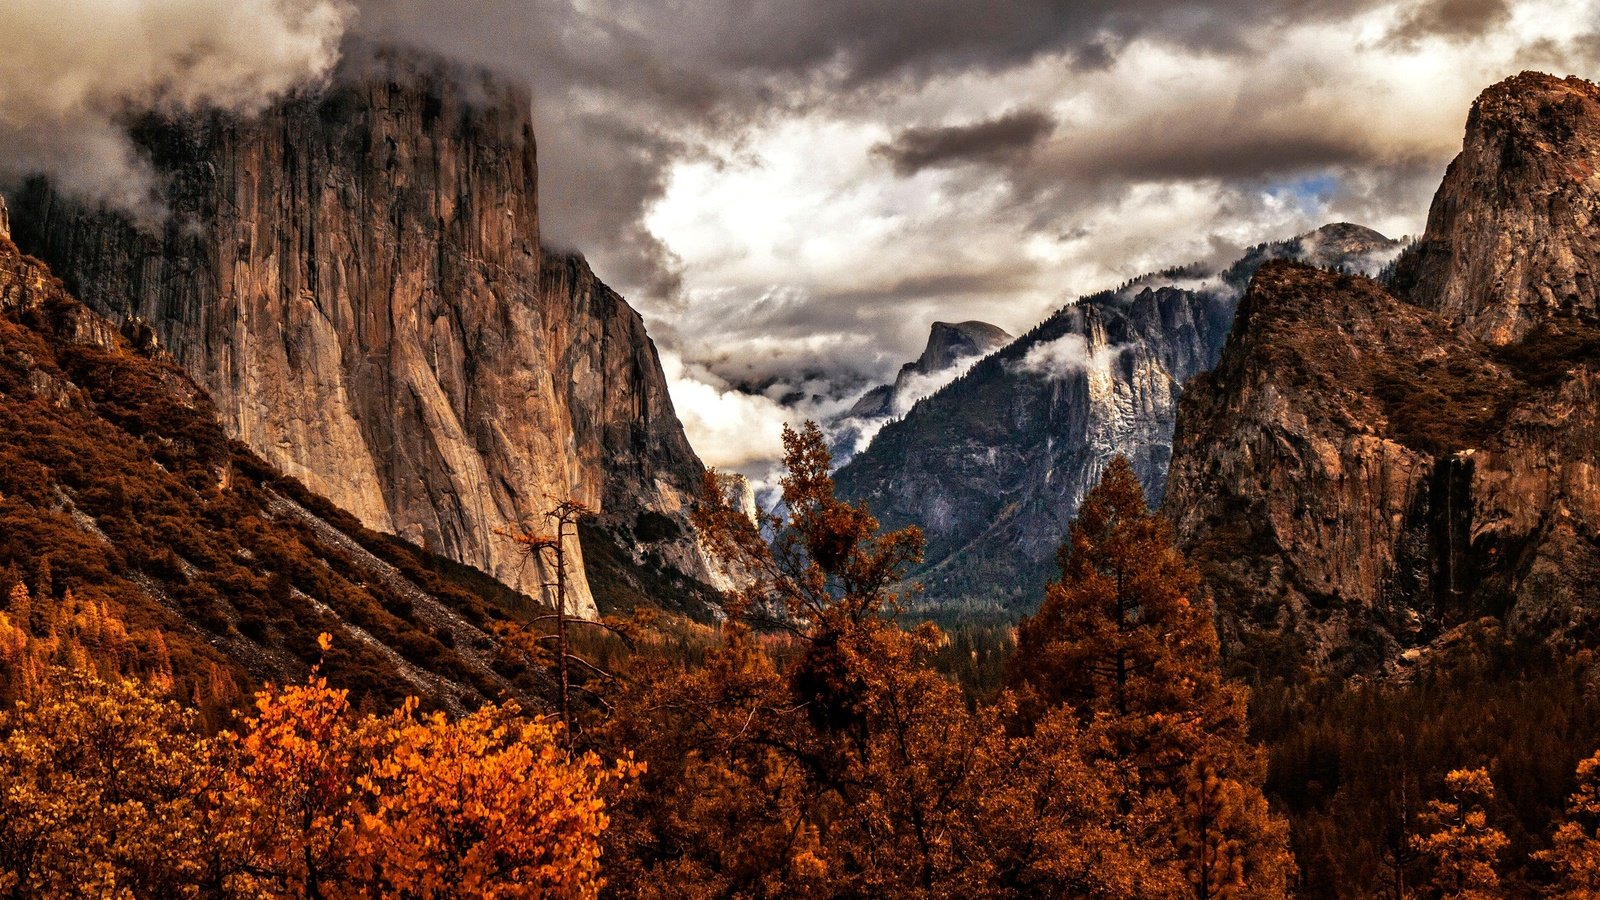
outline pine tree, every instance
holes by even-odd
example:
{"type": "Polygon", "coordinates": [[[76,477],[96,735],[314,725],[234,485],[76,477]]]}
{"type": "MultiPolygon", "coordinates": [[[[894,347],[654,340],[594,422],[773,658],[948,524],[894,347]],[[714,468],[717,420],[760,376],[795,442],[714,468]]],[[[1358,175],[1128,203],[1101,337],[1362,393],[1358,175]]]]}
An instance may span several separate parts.
{"type": "Polygon", "coordinates": [[[1294,866],[1288,851],[1286,823],[1269,812],[1261,790],[1266,772],[1261,752],[1247,742],[1244,691],[1223,682],[1218,667],[1218,641],[1207,604],[1199,601],[1199,575],[1176,548],[1168,521],[1150,511],[1131,464],[1119,455],[1085,498],[1061,553],[1062,579],[1050,585],[1039,613],[1023,622],[1007,680],[1019,703],[1012,725],[1025,733],[1052,708],[1070,709],[1087,730],[1103,739],[1107,758],[1130,771],[1121,807],[1130,814],[1183,799],[1167,814],[1181,822],[1177,834],[1159,828],[1143,836],[1154,854],[1177,857],[1199,898],[1282,896],[1294,866]]]}
{"type": "Polygon", "coordinates": [[[1218,670],[1218,642],[1207,605],[1199,602],[1199,573],[1176,549],[1168,522],[1148,509],[1138,479],[1124,456],[1112,460],[1098,485],[1086,495],[1061,554],[1062,579],[1050,585],[1039,612],[1021,624],[1008,683],[1021,696],[1025,711],[1063,704],[1075,709],[1086,724],[1099,717],[1111,723],[1117,752],[1152,783],[1171,784],[1204,750],[1226,775],[1239,763],[1217,757],[1244,742],[1245,714],[1243,691],[1223,683],[1218,670]]]}
{"type": "Polygon", "coordinates": [[[1432,884],[1437,897],[1467,900],[1485,900],[1499,896],[1500,881],[1496,868],[1499,854],[1509,844],[1506,835],[1488,824],[1487,807],[1494,799],[1494,786],[1486,769],[1454,770],[1445,777],[1448,798],[1431,800],[1420,818],[1425,832],[1413,838],[1414,845],[1433,866],[1432,884]]]}
{"type": "Polygon", "coordinates": [[[907,632],[894,621],[905,568],[921,553],[921,534],[913,528],[882,535],[867,508],[834,497],[826,445],[818,428],[785,431],[784,514],[755,523],[730,505],[713,472],[696,518],[706,544],[749,579],[729,605],[723,644],[699,671],[666,668],[625,687],[605,734],[619,746],[634,746],[651,768],[637,792],[622,803],[607,855],[618,867],[614,885],[626,896],[931,896],[988,897],[1077,896],[1181,897],[1183,877],[1173,860],[1154,861],[1130,833],[1130,823],[1171,829],[1171,815],[1118,809],[1123,773],[1107,761],[1104,738],[1088,734],[1075,717],[1057,708],[1025,736],[1006,732],[1002,709],[970,708],[959,688],[929,666],[947,638],[931,625],[907,632]],[[760,651],[761,644],[784,647],[785,666],[760,651]],[[767,627],[764,635],[747,628],[748,620],[767,627]]]}
{"type": "Polygon", "coordinates": [[[1551,866],[1557,877],[1556,886],[1560,896],[1573,899],[1600,896],[1600,752],[1580,762],[1577,768],[1577,789],[1568,799],[1565,820],[1556,831],[1551,849],[1538,853],[1537,857],[1551,866]]]}

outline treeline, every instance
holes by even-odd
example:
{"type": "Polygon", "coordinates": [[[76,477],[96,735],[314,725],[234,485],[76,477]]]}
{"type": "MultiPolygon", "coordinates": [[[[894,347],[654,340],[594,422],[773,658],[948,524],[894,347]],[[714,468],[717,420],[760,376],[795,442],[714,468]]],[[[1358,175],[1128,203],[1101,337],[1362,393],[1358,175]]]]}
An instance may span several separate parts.
{"type": "MultiPolygon", "coordinates": [[[[1585,661],[1530,663],[1483,633],[1428,677],[1388,688],[1264,687],[1255,697],[1220,674],[1217,637],[1195,568],[1175,550],[1167,521],[1149,511],[1131,466],[1119,458],[1083,503],[1042,606],[1011,635],[899,625],[901,579],[923,548],[916,528],[882,534],[865,508],[835,499],[820,431],[786,432],[785,519],[753,522],[710,491],[696,523],[711,548],[751,577],[716,629],[681,621],[609,632],[586,627],[557,642],[573,655],[575,692],[542,716],[495,704],[455,719],[405,703],[389,713],[356,706],[317,670],[301,685],[261,690],[246,717],[205,722],[189,687],[178,702],[155,635],[134,640],[104,605],[14,586],[0,620],[0,661],[9,709],[0,716],[0,892],[15,896],[292,896],[945,897],[1268,898],[1290,896],[1494,897],[1541,893],[1583,898],[1600,892],[1600,759],[1585,661]]],[[[522,645],[528,666],[550,665],[548,633],[530,629],[522,645]]]]}
{"type": "MultiPolygon", "coordinates": [[[[1018,634],[1017,649],[993,699],[976,703],[934,665],[957,662],[950,638],[930,626],[908,631],[895,624],[897,584],[922,551],[916,528],[881,535],[867,510],[834,498],[822,435],[811,428],[786,434],[785,521],[757,525],[724,503],[707,504],[697,524],[712,546],[752,576],[702,666],[658,660],[638,670],[611,697],[613,709],[582,736],[605,757],[629,747],[649,769],[612,807],[613,822],[602,840],[611,889],[617,896],[1283,897],[1294,877],[1285,822],[1270,811],[1262,793],[1265,757],[1245,740],[1245,697],[1218,675],[1216,638],[1206,608],[1194,602],[1197,576],[1173,549],[1165,522],[1148,511],[1130,466],[1120,461],[1085,503],[1066,555],[1067,575],[1018,634]]],[[[982,683],[981,665],[966,676],[982,683]]]]}
{"type": "Polygon", "coordinates": [[[1561,654],[1542,644],[1508,642],[1498,621],[1486,620],[1461,627],[1421,670],[1404,679],[1353,684],[1269,684],[1257,689],[1253,713],[1256,736],[1271,749],[1268,793],[1290,816],[1296,855],[1303,870],[1302,897],[1426,897],[1434,862],[1415,849],[1429,800],[1452,794],[1451,771],[1480,769],[1491,789],[1482,803],[1484,826],[1506,840],[1493,861],[1500,896],[1540,896],[1562,887],[1577,896],[1600,896],[1600,845],[1587,844],[1590,857],[1578,878],[1564,861],[1574,846],[1557,847],[1556,833],[1595,835],[1600,809],[1573,805],[1573,795],[1594,791],[1584,762],[1600,745],[1600,695],[1593,680],[1592,653],[1561,654]]]}

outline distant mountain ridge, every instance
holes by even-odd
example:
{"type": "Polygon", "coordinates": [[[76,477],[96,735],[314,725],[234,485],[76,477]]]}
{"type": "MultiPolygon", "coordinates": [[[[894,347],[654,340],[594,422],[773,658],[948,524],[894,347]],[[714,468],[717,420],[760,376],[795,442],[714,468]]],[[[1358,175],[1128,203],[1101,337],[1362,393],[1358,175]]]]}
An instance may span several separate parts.
{"type": "Polygon", "coordinates": [[[919,400],[933,393],[957,377],[980,358],[1010,342],[1014,336],[996,326],[980,321],[966,321],[958,323],[934,322],[923,350],[917,359],[902,365],[893,382],[872,388],[860,397],[849,410],[826,424],[836,465],[843,466],[866,444],[887,421],[903,415],[919,400]]]}
{"type": "Polygon", "coordinates": [[[942,372],[967,359],[987,354],[1013,340],[1013,336],[999,327],[980,321],[968,321],[959,323],[933,322],[927,343],[918,359],[903,365],[893,383],[876,387],[864,394],[846,414],[851,417],[868,418],[902,414],[916,398],[907,399],[908,389],[916,376],[931,376],[942,372]]]}
{"type": "Polygon", "coordinates": [[[884,526],[922,525],[928,536],[926,562],[912,575],[925,585],[924,601],[933,608],[1029,609],[1055,571],[1055,554],[1080,501],[1114,454],[1128,455],[1154,503],[1162,497],[1179,395],[1185,380],[1214,366],[1232,323],[1235,303],[1255,269],[1271,258],[1293,257],[1319,265],[1379,269],[1392,259],[1400,244],[1362,226],[1339,222],[1290,240],[1253,247],[1229,267],[1185,266],[1136,278],[1120,288],[1085,297],[986,358],[954,382],[916,404],[901,420],[891,422],[836,476],[842,495],[867,502],[884,526]]]}

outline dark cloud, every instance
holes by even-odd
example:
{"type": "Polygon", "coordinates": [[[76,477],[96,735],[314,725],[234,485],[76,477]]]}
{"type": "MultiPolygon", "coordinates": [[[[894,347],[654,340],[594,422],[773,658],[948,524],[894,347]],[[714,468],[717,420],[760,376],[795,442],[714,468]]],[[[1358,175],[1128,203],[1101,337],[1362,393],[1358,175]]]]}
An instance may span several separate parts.
{"type": "Polygon", "coordinates": [[[1509,0],[1428,0],[1412,10],[1388,36],[1391,41],[1406,45],[1434,36],[1455,40],[1467,40],[1487,34],[1509,20],[1511,13],[1509,0]]]}
{"type": "Polygon", "coordinates": [[[1004,161],[1025,155],[1048,136],[1056,125],[1053,117],[1040,110],[1022,109],[980,122],[951,126],[915,127],[901,131],[893,139],[874,148],[875,153],[890,161],[898,174],[909,175],[930,167],[981,161],[986,162],[1004,161]]]}
{"type": "Polygon", "coordinates": [[[1370,160],[1381,153],[1356,134],[1315,133],[1315,129],[1275,132],[1271,130],[1246,127],[1231,133],[1149,135],[1149,140],[1139,140],[1139,135],[1111,136],[1095,135],[1095,139],[1081,142],[1063,141],[1038,177],[1051,180],[1062,178],[1106,180],[1118,183],[1129,181],[1161,181],[1206,178],[1234,179],[1272,177],[1370,160]]]}
{"type": "MultiPolygon", "coordinates": [[[[553,240],[588,251],[608,278],[658,304],[680,284],[676,262],[640,223],[662,192],[668,167],[771,116],[863,101],[935,78],[974,70],[997,71],[1053,53],[1077,70],[1104,70],[1131,39],[1148,38],[1220,52],[1249,52],[1249,37],[1271,22],[1339,19],[1382,0],[1027,0],[810,0],[704,0],[694,3],[641,3],[622,0],[358,0],[357,32],[366,37],[414,45],[532,82],[539,130],[545,224],[553,240]]],[[[1007,135],[967,134],[974,142],[1007,135]]],[[[927,150],[939,152],[939,135],[932,135],[927,150]]],[[[1022,119],[1008,126],[1038,127],[1022,119]]]]}

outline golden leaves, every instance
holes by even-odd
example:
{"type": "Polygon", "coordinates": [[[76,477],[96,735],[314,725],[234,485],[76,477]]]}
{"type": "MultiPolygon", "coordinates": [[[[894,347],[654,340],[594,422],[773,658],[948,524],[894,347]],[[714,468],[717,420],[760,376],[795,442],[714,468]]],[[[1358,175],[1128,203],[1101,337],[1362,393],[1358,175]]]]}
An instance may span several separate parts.
{"type": "Polygon", "coordinates": [[[1419,818],[1426,832],[1412,837],[1412,846],[1433,864],[1434,872],[1433,885],[1444,897],[1485,898],[1499,896],[1500,881],[1496,868],[1499,854],[1510,844],[1503,832],[1489,827],[1485,807],[1493,801],[1495,790],[1487,769],[1453,770],[1446,777],[1447,798],[1431,800],[1419,818]]]}
{"type": "Polygon", "coordinates": [[[196,734],[194,716],[138,682],[56,671],[42,699],[0,717],[0,889],[22,893],[169,896],[218,893],[230,896],[589,897],[600,889],[599,835],[609,824],[602,789],[640,776],[644,766],[627,755],[608,766],[593,754],[572,755],[558,746],[559,723],[523,716],[515,706],[489,706],[454,722],[440,712],[421,714],[414,699],[386,716],[353,713],[348,694],[315,675],[304,684],[262,691],[241,731],[207,739],[196,734]]]}

